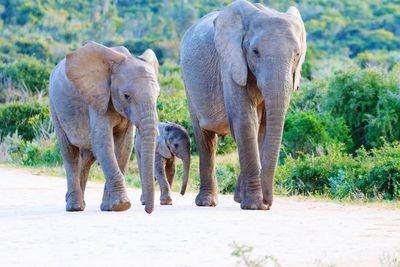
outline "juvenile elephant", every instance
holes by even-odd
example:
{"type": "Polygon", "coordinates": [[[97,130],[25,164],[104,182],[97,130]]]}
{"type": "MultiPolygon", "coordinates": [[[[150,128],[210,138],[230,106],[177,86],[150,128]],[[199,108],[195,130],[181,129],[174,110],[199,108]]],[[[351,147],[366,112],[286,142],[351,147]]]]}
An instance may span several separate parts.
{"type": "MultiPolygon", "coordinates": [[[[172,183],[175,175],[176,158],[180,158],[183,162],[183,172],[181,194],[184,195],[187,185],[190,166],[190,138],[186,130],[179,125],[168,122],[158,124],[159,135],[157,138],[157,142],[155,156],[155,175],[160,186],[161,195],[160,200],[161,205],[172,205],[172,200],[170,195],[172,183]]],[[[141,157],[141,136],[137,134],[135,141],[135,149],[136,159],[140,161],[141,157]]],[[[141,197],[142,205],[146,201],[141,197]]]]}
{"type": "Polygon", "coordinates": [[[90,42],[68,55],[53,70],[50,79],[50,106],[56,134],[60,145],[67,177],[66,211],[81,211],[85,209],[84,193],[90,167],[97,158],[103,170],[106,180],[101,208],[104,211],[121,211],[129,209],[131,205],[126,193],[124,177],[133,146],[133,134],[137,126],[142,137],[142,161],[138,163],[142,168],[141,178],[146,204],[145,211],[151,213],[154,206],[154,156],[157,132],[156,100],[159,94],[159,86],[157,80],[158,62],[153,50],[148,50],[139,57],[133,57],[125,47],[117,47],[109,48],[94,42],[90,42]]]}
{"type": "Polygon", "coordinates": [[[186,32],[181,43],[181,63],[191,118],[200,157],[200,191],[196,198],[196,204],[200,206],[217,206],[217,186],[215,172],[216,135],[224,135],[231,132],[238,146],[240,169],[234,199],[241,204],[241,209],[268,209],[273,203],[273,183],[280,147],[285,116],[290,100],[291,92],[299,87],[302,66],[306,52],[306,33],[300,13],[295,7],[290,7],[286,13],[281,13],[261,5],[241,0],[228,5],[220,11],[208,14],[186,32]]]}

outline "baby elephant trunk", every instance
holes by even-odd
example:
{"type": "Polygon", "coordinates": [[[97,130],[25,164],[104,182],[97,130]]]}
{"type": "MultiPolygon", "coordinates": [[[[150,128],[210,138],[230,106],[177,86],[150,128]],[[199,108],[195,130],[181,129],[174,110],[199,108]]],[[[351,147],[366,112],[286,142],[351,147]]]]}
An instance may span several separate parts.
{"type": "Polygon", "coordinates": [[[182,180],[181,195],[184,195],[187,187],[189,175],[190,165],[190,154],[182,158],[183,166],[183,175],[182,180]]]}

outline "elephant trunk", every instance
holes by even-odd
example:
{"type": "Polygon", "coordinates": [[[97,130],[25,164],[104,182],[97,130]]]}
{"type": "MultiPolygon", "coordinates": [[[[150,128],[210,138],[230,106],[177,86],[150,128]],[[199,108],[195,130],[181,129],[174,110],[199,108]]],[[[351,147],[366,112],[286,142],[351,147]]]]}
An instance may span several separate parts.
{"type": "Polygon", "coordinates": [[[190,152],[188,155],[182,158],[183,164],[183,175],[182,180],[181,195],[184,195],[187,187],[189,175],[190,165],[190,152]]]}
{"type": "Polygon", "coordinates": [[[271,71],[264,83],[263,92],[265,101],[266,115],[266,132],[261,151],[260,150],[261,160],[261,183],[264,203],[271,206],[273,201],[273,183],[279,156],[284,124],[285,116],[290,100],[290,96],[293,85],[293,81],[289,70],[286,69],[289,64],[282,64],[281,69],[277,64],[275,70],[271,71]]]}
{"type": "Polygon", "coordinates": [[[147,116],[141,120],[140,127],[139,127],[141,139],[142,141],[140,155],[141,153],[141,181],[143,193],[145,204],[145,211],[150,214],[154,208],[154,171],[155,151],[157,131],[157,125],[156,121],[155,116],[147,116]]]}

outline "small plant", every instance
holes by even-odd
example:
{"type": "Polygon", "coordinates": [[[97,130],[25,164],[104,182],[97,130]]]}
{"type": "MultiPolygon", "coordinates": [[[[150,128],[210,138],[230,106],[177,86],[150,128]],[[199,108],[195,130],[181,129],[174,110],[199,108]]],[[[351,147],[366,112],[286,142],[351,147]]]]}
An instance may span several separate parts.
{"type": "Polygon", "coordinates": [[[238,258],[237,265],[237,266],[254,267],[260,267],[267,266],[271,265],[277,267],[281,267],[280,263],[278,261],[275,257],[271,256],[266,256],[254,258],[252,254],[253,250],[253,247],[246,245],[240,245],[235,242],[234,242],[229,246],[231,246],[233,250],[231,254],[233,256],[237,258],[238,258]]]}
{"type": "Polygon", "coordinates": [[[380,257],[380,263],[382,267],[400,267],[400,259],[399,257],[394,255],[384,254],[384,255],[380,257]]]}

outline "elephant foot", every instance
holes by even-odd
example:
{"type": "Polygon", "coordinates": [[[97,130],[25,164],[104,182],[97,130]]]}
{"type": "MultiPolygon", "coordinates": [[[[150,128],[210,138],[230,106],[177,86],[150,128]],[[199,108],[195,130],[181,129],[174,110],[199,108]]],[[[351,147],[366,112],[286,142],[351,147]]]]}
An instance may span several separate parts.
{"type": "Polygon", "coordinates": [[[103,200],[101,204],[100,209],[103,211],[123,211],[128,210],[131,206],[131,204],[128,197],[127,197],[125,193],[115,193],[111,194],[107,192],[104,192],[103,200]],[[115,195],[115,196],[112,195],[116,194],[115,195]]]}
{"type": "Polygon", "coordinates": [[[217,195],[216,193],[212,193],[203,191],[199,191],[201,192],[196,196],[196,198],[195,202],[197,206],[206,206],[213,207],[217,206],[218,202],[217,195]]]}
{"type": "Polygon", "coordinates": [[[164,196],[161,196],[160,199],[160,205],[172,205],[172,200],[170,196],[168,195],[164,196]]]}
{"type": "Polygon", "coordinates": [[[111,208],[112,211],[123,211],[128,210],[131,206],[131,202],[130,204],[129,199],[125,199],[127,200],[122,200],[118,203],[113,204],[111,208]]]}
{"type": "Polygon", "coordinates": [[[263,203],[268,206],[268,210],[272,205],[273,201],[273,194],[269,193],[263,193],[263,203]]]}
{"type": "Polygon", "coordinates": [[[145,202],[143,194],[142,194],[140,198],[141,204],[144,205],[145,205],[145,202]]]}
{"type": "Polygon", "coordinates": [[[66,211],[71,212],[83,211],[85,208],[85,204],[83,203],[67,203],[66,207],[66,211]]]}
{"type": "Polygon", "coordinates": [[[268,210],[269,208],[269,206],[265,205],[263,201],[261,196],[258,194],[253,194],[255,195],[250,195],[243,198],[240,204],[241,204],[241,208],[245,210],[268,210]]]}
{"type": "Polygon", "coordinates": [[[66,203],[67,201],[66,207],[66,211],[71,212],[82,211],[84,210],[86,205],[82,198],[82,197],[77,196],[80,195],[75,193],[76,192],[66,193],[66,203]]]}
{"type": "Polygon", "coordinates": [[[238,203],[241,203],[240,190],[238,187],[239,186],[237,186],[234,193],[234,201],[238,203]]]}
{"type": "Polygon", "coordinates": [[[239,176],[237,180],[234,194],[234,201],[238,203],[241,203],[241,189],[240,191],[241,185],[241,176],[239,176]]]}

